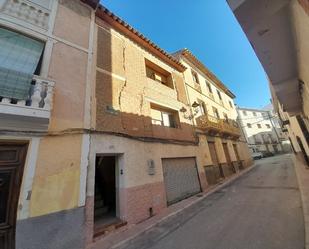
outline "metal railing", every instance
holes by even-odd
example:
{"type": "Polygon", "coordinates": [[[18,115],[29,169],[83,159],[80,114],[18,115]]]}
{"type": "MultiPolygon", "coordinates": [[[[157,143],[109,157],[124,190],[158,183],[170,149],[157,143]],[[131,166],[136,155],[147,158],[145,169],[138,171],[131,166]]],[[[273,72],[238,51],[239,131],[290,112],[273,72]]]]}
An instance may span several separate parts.
{"type": "Polygon", "coordinates": [[[233,136],[238,137],[240,136],[240,130],[238,125],[236,121],[235,120],[227,119],[220,119],[214,116],[213,116],[206,114],[196,118],[197,127],[203,130],[207,131],[211,131],[219,133],[221,133],[221,135],[233,136]]]}

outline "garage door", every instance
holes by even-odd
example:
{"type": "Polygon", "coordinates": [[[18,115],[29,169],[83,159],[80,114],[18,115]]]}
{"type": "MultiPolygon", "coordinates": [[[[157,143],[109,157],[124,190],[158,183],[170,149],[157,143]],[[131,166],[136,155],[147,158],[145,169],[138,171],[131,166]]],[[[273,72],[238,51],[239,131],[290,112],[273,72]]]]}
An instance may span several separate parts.
{"type": "Polygon", "coordinates": [[[169,205],[193,195],[201,191],[199,179],[196,166],[196,162],[195,158],[174,158],[162,159],[163,172],[164,176],[164,180],[167,197],[167,201],[168,205],[169,205]]]}

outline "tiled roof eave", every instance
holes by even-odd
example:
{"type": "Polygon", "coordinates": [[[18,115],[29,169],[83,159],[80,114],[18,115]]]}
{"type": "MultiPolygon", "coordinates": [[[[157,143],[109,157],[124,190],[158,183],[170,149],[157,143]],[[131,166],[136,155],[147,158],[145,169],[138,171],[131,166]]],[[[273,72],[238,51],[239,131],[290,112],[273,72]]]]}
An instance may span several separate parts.
{"type": "Polygon", "coordinates": [[[181,72],[185,71],[186,67],[172,56],[168,53],[159,47],[149,39],[139,32],[132,27],[117,16],[104,7],[105,6],[100,5],[96,12],[96,16],[104,21],[110,25],[114,28],[123,33],[128,37],[142,46],[146,49],[154,54],[171,66],[177,70],[181,72]]]}

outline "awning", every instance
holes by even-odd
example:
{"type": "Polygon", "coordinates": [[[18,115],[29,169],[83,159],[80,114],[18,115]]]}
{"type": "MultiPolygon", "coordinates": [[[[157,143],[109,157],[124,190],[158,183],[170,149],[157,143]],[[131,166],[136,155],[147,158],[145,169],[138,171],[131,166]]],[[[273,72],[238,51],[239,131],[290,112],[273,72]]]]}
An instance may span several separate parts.
{"type": "Polygon", "coordinates": [[[0,27],[0,96],[17,99],[28,99],[29,91],[34,72],[38,64],[44,47],[44,43],[30,38],[18,33],[10,31],[0,27]]]}

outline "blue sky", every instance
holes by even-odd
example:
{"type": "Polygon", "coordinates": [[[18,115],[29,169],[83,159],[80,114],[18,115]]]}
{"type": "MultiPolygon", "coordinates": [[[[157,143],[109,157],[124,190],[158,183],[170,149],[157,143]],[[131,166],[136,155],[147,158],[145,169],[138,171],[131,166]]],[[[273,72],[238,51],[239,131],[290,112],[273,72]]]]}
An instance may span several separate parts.
{"type": "Polygon", "coordinates": [[[105,0],[101,2],[106,7],[142,33],[166,51],[171,53],[182,48],[188,48],[236,95],[236,102],[239,106],[246,107],[261,108],[269,103],[270,96],[267,79],[263,69],[242,30],[225,0],[134,0],[105,0]]]}

